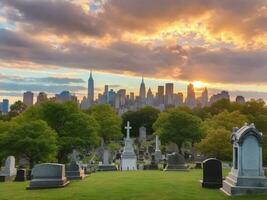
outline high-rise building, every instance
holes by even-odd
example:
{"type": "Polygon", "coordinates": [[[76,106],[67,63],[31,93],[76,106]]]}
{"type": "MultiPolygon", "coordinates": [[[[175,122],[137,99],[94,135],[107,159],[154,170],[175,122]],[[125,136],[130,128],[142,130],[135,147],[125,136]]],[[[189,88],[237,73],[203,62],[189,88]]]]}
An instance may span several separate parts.
{"type": "Polygon", "coordinates": [[[164,86],[158,86],[157,99],[158,102],[156,102],[160,105],[164,104],[164,86]]]}
{"type": "Polygon", "coordinates": [[[146,90],[143,76],[142,78],[142,82],[141,82],[139,94],[140,100],[141,105],[144,105],[146,102],[146,90]]]}
{"type": "Polygon", "coordinates": [[[23,96],[23,103],[28,107],[33,105],[33,101],[34,95],[31,91],[28,91],[24,93],[23,96]]]}
{"type": "Polygon", "coordinates": [[[196,98],[194,89],[194,85],[190,83],[187,88],[187,97],[185,101],[185,103],[188,107],[192,108],[196,106],[196,98]]]}
{"type": "Polygon", "coordinates": [[[1,110],[3,114],[7,114],[9,111],[9,100],[7,99],[3,99],[2,106],[1,105],[2,109],[1,110]]]}
{"type": "Polygon", "coordinates": [[[147,94],[147,104],[149,105],[153,105],[154,99],[153,92],[152,94],[151,88],[149,88],[147,94]]]}
{"type": "Polygon", "coordinates": [[[180,93],[174,94],[174,104],[175,106],[179,106],[183,104],[183,93],[179,92],[180,93]]]}
{"type": "Polygon", "coordinates": [[[130,101],[133,102],[134,102],[135,99],[134,92],[130,92],[130,101]]]}
{"type": "Polygon", "coordinates": [[[37,104],[41,103],[48,100],[47,95],[45,92],[40,92],[37,97],[37,104]]]}
{"type": "Polygon", "coordinates": [[[212,104],[220,100],[225,99],[230,101],[230,96],[228,92],[226,91],[222,91],[221,93],[215,94],[211,96],[209,104],[212,104]]]}
{"type": "Polygon", "coordinates": [[[108,104],[112,105],[110,106],[115,106],[115,98],[116,94],[114,90],[112,88],[108,93],[108,104]]]}
{"type": "Polygon", "coordinates": [[[246,102],[244,97],[242,96],[237,96],[236,99],[236,103],[241,104],[245,104],[246,102]]]}
{"type": "Polygon", "coordinates": [[[173,83],[166,83],[165,86],[165,104],[167,105],[171,105],[175,104],[173,102],[173,93],[174,87],[173,83]]]}
{"type": "Polygon", "coordinates": [[[90,103],[86,97],[84,96],[80,104],[80,108],[83,110],[85,110],[89,108],[90,107],[90,103]]]}
{"type": "Polygon", "coordinates": [[[92,102],[93,104],[94,98],[94,81],[92,75],[92,71],[90,71],[90,76],[88,82],[88,96],[87,97],[91,104],[92,102]]]}
{"type": "Polygon", "coordinates": [[[126,90],[124,89],[120,89],[117,93],[115,99],[115,108],[121,108],[125,106],[126,100],[126,90]]]}
{"type": "Polygon", "coordinates": [[[206,86],[201,94],[200,103],[202,107],[203,105],[203,107],[208,105],[208,88],[207,90],[206,86]]]}
{"type": "Polygon", "coordinates": [[[63,91],[59,94],[56,94],[56,101],[60,102],[64,102],[71,101],[78,102],[78,100],[76,96],[74,95],[70,95],[72,94],[68,91],[63,91]]]}

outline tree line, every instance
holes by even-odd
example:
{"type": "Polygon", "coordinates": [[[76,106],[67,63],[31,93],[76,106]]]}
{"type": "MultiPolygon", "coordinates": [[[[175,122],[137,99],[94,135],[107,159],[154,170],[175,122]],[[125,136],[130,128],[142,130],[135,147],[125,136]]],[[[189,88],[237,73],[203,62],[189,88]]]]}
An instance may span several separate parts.
{"type": "Polygon", "coordinates": [[[14,155],[19,158],[27,159],[32,167],[35,163],[53,161],[64,163],[68,161],[68,155],[75,149],[91,149],[99,146],[101,138],[106,145],[115,140],[121,140],[125,132],[124,127],[127,121],[130,121],[133,128],[131,132],[132,137],[138,136],[139,128],[142,126],[146,127],[148,135],[158,135],[163,145],[164,146],[171,142],[176,143],[181,154],[186,146],[196,147],[199,152],[209,156],[213,156],[223,160],[231,160],[232,152],[232,147],[230,143],[230,137],[233,127],[241,127],[245,122],[254,123],[259,130],[263,132],[264,142],[264,157],[266,161],[267,145],[266,137],[267,133],[267,107],[263,100],[252,100],[242,104],[235,103],[228,100],[221,100],[209,106],[205,107],[197,107],[193,109],[183,106],[173,108],[169,108],[162,112],[152,107],[147,106],[136,111],[129,111],[119,117],[113,108],[106,104],[94,105],[87,110],[83,111],[78,108],[77,104],[70,102],[62,103],[50,102],[46,102],[27,108],[21,102],[17,102],[11,106],[10,115],[0,119],[0,160],[9,155],[14,155]]]}

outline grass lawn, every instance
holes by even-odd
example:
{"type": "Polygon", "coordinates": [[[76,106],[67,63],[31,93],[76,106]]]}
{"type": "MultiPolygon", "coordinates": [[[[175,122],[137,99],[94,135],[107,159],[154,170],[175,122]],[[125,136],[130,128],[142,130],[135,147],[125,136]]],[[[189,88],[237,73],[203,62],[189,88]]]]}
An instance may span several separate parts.
{"type": "Polygon", "coordinates": [[[192,170],[189,172],[173,172],[151,171],[121,172],[105,172],[92,174],[82,181],[72,181],[68,187],[59,189],[33,190],[26,190],[25,188],[30,183],[26,182],[20,183],[15,182],[5,183],[0,183],[0,199],[3,200],[32,200],[30,199],[39,200],[47,200],[51,199],[62,200],[77,200],[81,199],[88,200],[154,200],[208,200],[212,199],[216,200],[233,199],[240,200],[244,199],[251,200],[267,200],[267,196],[228,197],[218,190],[202,189],[199,182],[202,176],[202,170],[192,170]]]}

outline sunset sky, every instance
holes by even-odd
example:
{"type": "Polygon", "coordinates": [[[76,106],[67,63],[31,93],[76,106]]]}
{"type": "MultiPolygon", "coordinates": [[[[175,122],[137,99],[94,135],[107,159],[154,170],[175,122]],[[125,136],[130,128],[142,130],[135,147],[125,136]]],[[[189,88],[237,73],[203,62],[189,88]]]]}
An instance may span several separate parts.
{"type": "Polygon", "coordinates": [[[155,93],[157,85],[171,82],[175,82],[175,92],[181,91],[185,92],[188,82],[195,82],[199,89],[205,85],[209,88],[211,94],[224,89],[230,91],[231,96],[242,95],[248,98],[262,98],[267,100],[267,0],[0,0],[0,98],[19,99],[23,91],[30,90],[35,92],[44,91],[50,94],[57,93],[63,90],[69,90],[80,97],[86,94],[87,81],[90,69],[93,70],[96,92],[102,92],[105,84],[109,84],[113,89],[125,88],[129,91],[138,92],[141,79],[141,75],[145,77],[146,86],[151,88],[155,93]]]}

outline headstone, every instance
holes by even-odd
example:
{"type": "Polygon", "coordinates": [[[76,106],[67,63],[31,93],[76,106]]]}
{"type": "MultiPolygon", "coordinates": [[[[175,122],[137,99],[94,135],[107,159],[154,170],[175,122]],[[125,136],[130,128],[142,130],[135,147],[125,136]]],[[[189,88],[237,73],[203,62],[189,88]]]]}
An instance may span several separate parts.
{"type": "Polygon", "coordinates": [[[213,158],[212,158],[205,160],[203,163],[203,174],[202,187],[209,188],[221,188],[222,186],[222,179],[223,181],[222,172],[222,164],[220,160],[213,158]]]}
{"type": "Polygon", "coordinates": [[[84,168],[83,170],[80,165],[75,161],[71,161],[71,163],[66,165],[65,167],[66,171],[66,176],[68,180],[81,180],[85,178],[84,168]]]}
{"type": "Polygon", "coordinates": [[[241,128],[234,128],[232,133],[231,139],[233,146],[233,165],[231,171],[223,182],[223,186],[221,190],[228,195],[242,195],[263,193],[267,194],[267,179],[264,173],[262,158],[262,133],[259,132],[253,124],[250,125],[246,124],[241,128]]]}
{"type": "Polygon", "coordinates": [[[125,140],[125,144],[123,152],[121,156],[121,170],[137,170],[137,158],[135,153],[134,150],[132,141],[130,137],[130,128],[131,130],[130,124],[131,123],[127,122],[127,126],[125,128],[127,131],[127,136],[125,140]]]}
{"type": "Polygon", "coordinates": [[[139,141],[139,142],[146,141],[146,128],[142,126],[142,127],[139,128],[139,139],[138,137],[139,141]]]}
{"type": "Polygon", "coordinates": [[[5,164],[5,165],[3,169],[0,173],[0,182],[11,181],[15,178],[17,171],[17,169],[15,167],[15,158],[14,156],[10,156],[6,159],[5,164]]]}
{"type": "Polygon", "coordinates": [[[188,168],[186,164],[185,165],[185,160],[183,156],[183,155],[175,153],[174,153],[167,155],[167,164],[164,170],[165,171],[188,171],[188,168]]]}
{"type": "Polygon", "coordinates": [[[42,164],[36,164],[32,170],[31,176],[32,174],[32,180],[30,181],[30,185],[26,188],[29,189],[35,189],[54,188],[58,188],[67,186],[69,183],[65,175],[65,165],[53,163],[46,163],[42,164]]]}
{"type": "Polygon", "coordinates": [[[27,177],[26,175],[27,179],[27,180],[31,180],[32,179],[32,175],[31,174],[32,170],[27,170],[27,177]]]}
{"type": "Polygon", "coordinates": [[[160,143],[160,142],[158,138],[158,136],[156,136],[156,142],[155,157],[155,162],[158,163],[160,162],[162,158],[162,154],[160,148],[159,149],[160,143]]]}
{"type": "Polygon", "coordinates": [[[72,152],[70,160],[72,161],[79,162],[78,154],[77,150],[73,149],[73,152],[72,152]]]}
{"type": "Polygon", "coordinates": [[[104,165],[108,165],[109,163],[109,157],[110,153],[108,149],[104,149],[103,154],[103,163],[104,165]]]}
{"type": "Polygon", "coordinates": [[[109,163],[111,162],[109,161],[110,151],[108,149],[104,148],[103,150],[103,154],[102,158],[103,162],[101,163],[99,163],[97,170],[98,171],[117,171],[117,167],[114,165],[109,163]]]}
{"type": "Polygon", "coordinates": [[[19,169],[18,171],[17,169],[17,174],[14,181],[19,182],[23,182],[27,180],[27,174],[26,169],[19,169]]]}
{"type": "Polygon", "coordinates": [[[144,168],[144,170],[158,170],[158,165],[155,160],[155,155],[152,155],[151,163],[149,165],[145,165],[144,168]]]}
{"type": "Polygon", "coordinates": [[[166,147],[166,152],[170,154],[174,152],[176,153],[180,152],[179,151],[177,144],[170,142],[172,143],[169,143],[166,147]]]}

